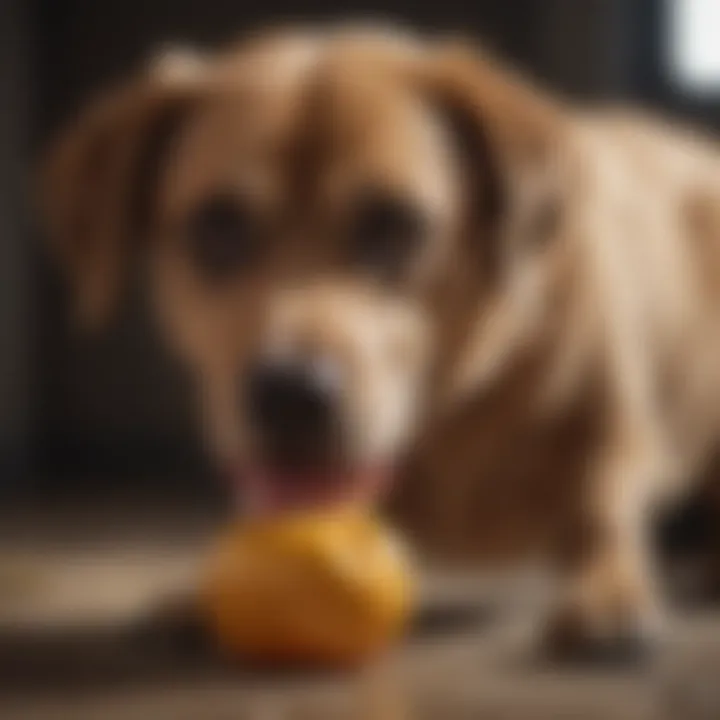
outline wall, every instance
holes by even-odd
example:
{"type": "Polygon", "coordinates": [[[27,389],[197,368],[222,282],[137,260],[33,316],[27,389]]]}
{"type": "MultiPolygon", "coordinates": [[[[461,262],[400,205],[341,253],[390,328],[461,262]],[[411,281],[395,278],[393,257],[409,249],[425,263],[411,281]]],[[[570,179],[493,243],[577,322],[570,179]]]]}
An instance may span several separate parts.
{"type": "Polygon", "coordinates": [[[0,108],[4,108],[0,115],[0,492],[15,482],[24,469],[28,445],[30,412],[29,344],[32,325],[29,315],[28,233],[25,188],[28,181],[25,152],[27,144],[26,130],[29,118],[30,88],[30,61],[28,23],[22,0],[4,0],[0,5],[0,108]]]}

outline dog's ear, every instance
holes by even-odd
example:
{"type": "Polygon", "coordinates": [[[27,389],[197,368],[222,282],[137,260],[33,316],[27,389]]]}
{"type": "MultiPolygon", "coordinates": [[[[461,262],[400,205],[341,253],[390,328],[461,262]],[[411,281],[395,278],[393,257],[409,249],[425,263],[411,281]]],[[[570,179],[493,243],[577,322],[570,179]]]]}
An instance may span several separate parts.
{"type": "MultiPolygon", "coordinates": [[[[516,238],[525,244],[543,240],[551,234],[560,209],[562,176],[562,147],[566,116],[561,104],[495,62],[492,58],[461,42],[447,42],[439,45],[430,53],[428,65],[424,70],[425,88],[450,125],[458,141],[458,152],[468,174],[470,223],[482,223],[491,236],[499,233],[516,238]]],[[[483,243],[485,258],[489,265],[498,264],[497,246],[491,241],[483,243]]]]}
{"type": "Polygon", "coordinates": [[[150,220],[155,183],[178,126],[198,97],[202,84],[198,62],[181,60],[176,54],[162,57],[143,76],[105,94],[79,114],[51,148],[42,168],[40,193],[43,213],[49,237],[76,294],[77,320],[84,325],[93,326],[107,319],[116,305],[133,252],[144,239],[150,220]]]}
{"type": "Polygon", "coordinates": [[[521,347],[543,324],[537,320],[546,303],[541,288],[551,286],[556,267],[562,267],[565,228],[572,223],[570,195],[575,192],[572,181],[572,114],[561,102],[515,74],[489,56],[461,42],[442,42],[429,50],[421,77],[427,100],[449,126],[465,176],[463,186],[465,194],[463,270],[468,273],[465,283],[473,297],[466,305],[473,308],[465,338],[446,400],[449,407],[500,371],[513,349],[521,347]],[[482,312],[472,303],[481,302],[482,312]],[[469,256],[476,262],[465,262],[469,256]]]}

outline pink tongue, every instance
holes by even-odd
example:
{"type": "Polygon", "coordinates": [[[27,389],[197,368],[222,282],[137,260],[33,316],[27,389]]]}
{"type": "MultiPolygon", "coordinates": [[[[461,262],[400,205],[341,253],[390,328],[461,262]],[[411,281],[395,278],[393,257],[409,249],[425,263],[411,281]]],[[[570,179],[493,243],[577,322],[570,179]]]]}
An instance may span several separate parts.
{"type": "Polygon", "coordinates": [[[386,474],[375,471],[311,473],[280,473],[255,469],[247,471],[235,477],[234,484],[237,504],[246,512],[253,514],[265,514],[297,509],[317,509],[323,507],[353,503],[370,504],[377,498],[385,484],[386,474]]]}

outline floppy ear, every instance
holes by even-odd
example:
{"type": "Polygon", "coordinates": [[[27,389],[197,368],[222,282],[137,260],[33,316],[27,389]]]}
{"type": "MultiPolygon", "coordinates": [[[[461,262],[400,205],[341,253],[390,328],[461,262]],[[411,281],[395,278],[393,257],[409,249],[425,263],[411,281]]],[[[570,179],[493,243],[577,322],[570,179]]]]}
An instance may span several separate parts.
{"type": "Polygon", "coordinates": [[[177,72],[170,81],[154,68],[148,75],[109,92],[83,111],[64,132],[51,150],[42,171],[41,201],[49,236],[76,294],[77,319],[84,325],[93,326],[106,319],[117,303],[134,247],[141,243],[150,219],[153,188],[175,130],[196,97],[199,86],[196,67],[191,76],[177,72]]]}
{"type": "Polygon", "coordinates": [[[450,43],[437,46],[430,52],[424,75],[429,100],[450,126],[466,176],[464,184],[466,209],[464,235],[468,254],[478,259],[477,263],[465,263],[469,313],[463,348],[457,359],[447,397],[447,408],[501,371],[511,353],[525,345],[528,337],[543,325],[537,320],[545,305],[540,288],[547,282],[549,287],[566,247],[560,240],[570,219],[568,197],[574,190],[569,178],[574,174],[569,160],[570,114],[558,101],[494,62],[492,58],[461,44],[450,43]]]}
{"type": "MultiPolygon", "coordinates": [[[[505,68],[501,68],[492,58],[462,43],[448,43],[438,46],[431,55],[426,77],[431,95],[449,121],[458,139],[458,150],[470,176],[468,203],[472,212],[471,222],[482,222],[492,235],[503,233],[506,246],[510,237],[525,244],[544,238],[552,232],[552,222],[556,219],[562,181],[562,142],[566,120],[561,104],[505,68]]],[[[494,257],[491,238],[487,261],[497,263],[500,258],[494,257]]]]}

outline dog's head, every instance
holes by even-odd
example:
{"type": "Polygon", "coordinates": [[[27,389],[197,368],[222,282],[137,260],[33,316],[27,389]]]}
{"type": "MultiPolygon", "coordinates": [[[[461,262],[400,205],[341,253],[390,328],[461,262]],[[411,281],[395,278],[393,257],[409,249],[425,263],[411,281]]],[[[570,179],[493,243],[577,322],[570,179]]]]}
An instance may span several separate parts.
{"type": "Polygon", "coordinates": [[[169,52],[146,75],[113,92],[83,112],[52,153],[46,177],[46,205],[55,244],[77,290],[79,317],[93,324],[111,312],[132,258],[144,258],[161,323],[170,341],[195,372],[211,447],[219,461],[244,478],[247,495],[257,504],[314,503],[339,496],[375,494],[426,418],[452,389],[489,381],[512,353],[530,338],[547,279],[547,242],[557,215],[553,161],[562,123],[560,111],[528,87],[465,48],[376,32],[339,30],[331,33],[282,32],[213,58],[169,52]]]}

